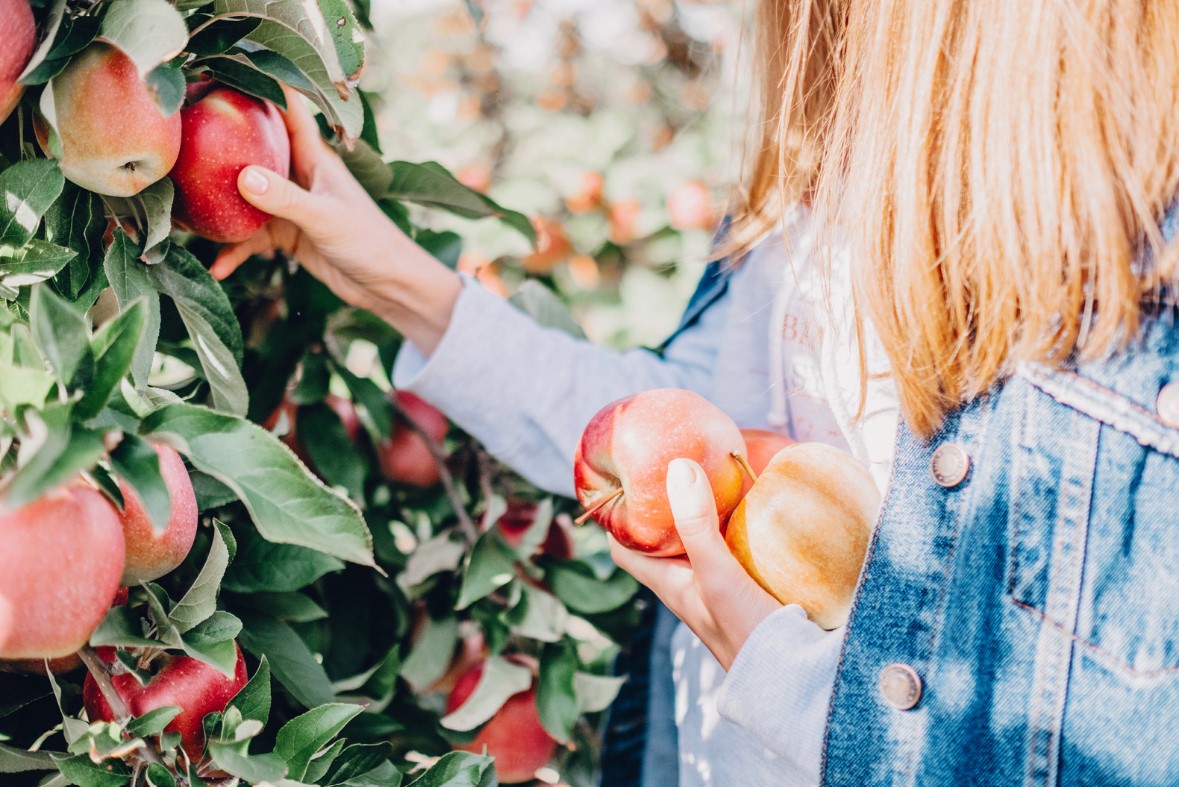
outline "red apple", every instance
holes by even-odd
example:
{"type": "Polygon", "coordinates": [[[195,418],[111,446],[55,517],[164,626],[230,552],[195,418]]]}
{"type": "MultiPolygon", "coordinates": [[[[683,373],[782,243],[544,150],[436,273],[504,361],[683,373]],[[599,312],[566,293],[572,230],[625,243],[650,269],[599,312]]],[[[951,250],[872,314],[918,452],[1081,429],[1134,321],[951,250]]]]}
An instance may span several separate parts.
{"type": "Polygon", "coordinates": [[[779,451],[788,446],[794,444],[793,440],[786,436],[774,431],[762,429],[744,428],[740,430],[746,445],[746,459],[755,475],[760,475],[768,463],[779,451]]]}
{"type": "Polygon", "coordinates": [[[153,580],[173,570],[184,560],[192,546],[198,522],[198,509],[194,490],[183,460],[175,450],[167,446],[157,444],[153,446],[159,458],[160,470],[171,499],[172,513],[164,531],[156,535],[150,517],[138,495],[130,485],[120,479],[119,486],[124,498],[124,507],[121,518],[126,545],[126,558],[122,580],[122,585],[131,585],[153,580]]]}
{"type": "MultiPolygon", "coordinates": [[[[556,752],[557,742],[543,729],[536,704],[536,691],[534,686],[511,697],[482,728],[471,743],[454,747],[458,750],[481,754],[485,750],[494,758],[497,776],[501,783],[514,784],[532,781],[537,770],[547,764],[556,752]]],[[[474,692],[483,673],[484,665],[481,661],[459,678],[447,699],[446,712],[450,713],[459,708],[474,692]]]]}
{"type": "Polygon", "coordinates": [[[480,666],[488,655],[488,649],[484,638],[481,632],[477,631],[460,637],[455,646],[455,651],[449,666],[444,674],[428,687],[427,692],[440,694],[449,693],[454,689],[459,679],[475,666],[480,666]]]}
{"type": "Polygon", "coordinates": [[[183,136],[179,156],[171,173],[176,190],[172,216],[176,224],[205,238],[224,243],[243,241],[267,223],[270,216],[246,202],[236,187],[238,175],[247,165],[259,165],[286,177],[290,167],[290,142],[282,117],[272,104],[225,87],[215,87],[181,110],[183,136]]]}
{"type": "Polygon", "coordinates": [[[709,190],[699,181],[687,181],[674,186],[667,200],[667,209],[671,226],[680,229],[699,229],[710,230],[715,227],[716,221],[709,190]]]}
{"type": "Polygon", "coordinates": [[[765,468],[729,520],[725,536],[731,552],[756,581],[783,604],[798,603],[816,623],[826,629],[837,628],[847,620],[863,560],[880,503],[880,494],[870,474],[850,453],[821,443],[797,443],[779,451],[765,468]]]}
{"type": "MultiPolygon", "coordinates": [[[[0,660],[0,672],[46,675],[46,659],[20,659],[18,660],[0,660]]],[[[48,672],[54,675],[59,675],[71,672],[82,666],[82,661],[75,652],[66,656],[55,658],[48,660],[48,672]]],[[[126,604],[130,593],[126,587],[120,587],[109,607],[113,608],[126,604]]],[[[105,649],[99,648],[100,652],[105,649]]]]}
{"type": "Polygon", "coordinates": [[[550,272],[573,252],[573,247],[560,222],[555,219],[544,217],[537,217],[533,221],[537,239],[535,251],[523,258],[522,265],[525,271],[535,274],[542,274],[550,272]]]}
{"type": "Polygon", "coordinates": [[[30,61],[36,45],[36,24],[28,0],[0,0],[0,40],[5,44],[0,49],[0,123],[4,122],[20,100],[23,90],[17,79],[30,61]]]}
{"type": "MultiPolygon", "coordinates": [[[[234,675],[228,679],[213,667],[190,657],[164,653],[157,657],[158,669],[146,685],[141,685],[133,674],[127,673],[112,675],[111,680],[117,693],[133,716],[137,717],[163,706],[176,706],[182,710],[165,728],[165,732],[175,732],[181,736],[181,746],[193,761],[200,761],[206,740],[201,722],[208,713],[224,711],[229,702],[248,681],[246,666],[241,651],[237,647],[237,658],[234,675]]],[[[83,702],[90,721],[114,721],[114,714],[94,679],[88,674],[83,685],[83,702]]],[[[115,656],[111,653],[104,656],[113,663],[115,656]]]]}
{"type": "MultiPolygon", "coordinates": [[[[441,477],[436,459],[425,441],[418,433],[398,417],[390,437],[377,447],[382,472],[388,480],[425,488],[438,483],[441,477]]],[[[441,444],[450,427],[445,416],[431,404],[407,391],[394,391],[391,397],[401,411],[418,425],[434,442],[441,444]]]]}
{"type": "MultiPolygon", "coordinates": [[[[177,159],[181,142],[181,119],[179,113],[164,116],[133,61],[118,48],[95,41],[49,84],[53,92],[53,122],[62,144],[61,171],[68,180],[88,190],[105,195],[123,197],[132,196],[167,175],[177,159]]],[[[43,149],[48,150],[46,130],[40,126],[37,137],[43,149]]]]}
{"type": "Polygon", "coordinates": [[[746,477],[734,454],[744,454],[745,446],[739,429],[725,413],[698,394],[678,389],[654,389],[630,396],[606,406],[594,416],[584,430],[574,459],[575,487],[578,499],[623,546],[657,556],[676,556],[685,552],[675,527],[666,492],[667,466],[673,458],[689,458],[699,463],[710,481],[722,525],[740,501],[746,477]]]}
{"type": "Polygon", "coordinates": [[[59,488],[30,504],[15,510],[0,510],[0,624],[0,659],[52,658],[70,655],[84,645],[104,616],[119,589],[125,554],[124,539],[115,508],[100,493],[79,483],[59,488]]]}
{"type": "MultiPolygon", "coordinates": [[[[506,542],[513,547],[519,546],[525,534],[532,526],[538,512],[538,504],[532,501],[516,499],[508,502],[508,510],[498,522],[498,526],[506,542]]],[[[574,555],[573,537],[570,525],[565,517],[554,517],[548,528],[545,539],[537,551],[560,560],[570,560],[574,555]]]]}

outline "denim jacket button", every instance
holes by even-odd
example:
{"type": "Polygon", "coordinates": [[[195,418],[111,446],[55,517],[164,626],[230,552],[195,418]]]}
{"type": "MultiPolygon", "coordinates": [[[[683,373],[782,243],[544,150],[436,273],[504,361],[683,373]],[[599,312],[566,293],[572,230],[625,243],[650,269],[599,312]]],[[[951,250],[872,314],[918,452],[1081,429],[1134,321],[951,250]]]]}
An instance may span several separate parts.
{"type": "Polygon", "coordinates": [[[939,446],[934,453],[931,460],[931,472],[936,483],[945,488],[952,488],[961,483],[967,476],[970,466],[970,457],[960,445],[952,443],[946,443],[939,446]]]}
{"type": "Polygon", "coordinates": [[[1157,401],[1157,411],[1160,418],[1163,422],[1172,427],[1179,428],[1179,382],[1171,382],[1164,386],[1159,393],[1157,401]]]}
{"type": "Polygon", "coordinates": [[[922,682],[918,674],[911,666],[901,663],[892,663],[882,669],[879,679],[879,689],[885,701],[893,707],[899,710],[908,710],[918,705],[922,692],[922,682]]]}

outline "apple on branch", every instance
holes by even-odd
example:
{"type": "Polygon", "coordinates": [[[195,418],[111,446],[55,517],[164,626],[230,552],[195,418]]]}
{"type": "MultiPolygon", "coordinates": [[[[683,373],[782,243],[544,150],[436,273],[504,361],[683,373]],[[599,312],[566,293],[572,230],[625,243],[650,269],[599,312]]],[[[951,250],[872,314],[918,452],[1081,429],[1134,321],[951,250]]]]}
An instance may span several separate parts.
{"type": "Polygon", "coordinates": [[[167,446],[157,444],[152,446],[159,457],[160,470],[170,497],[172,509],[171,516],[163,532],[156,534],[149,515],[136,492],[124,481],[119,480],[119,486],[124,498],[124,507],[120,519],[125,537],[126,553],[122,584],[127,586],[153,580],[174,570],[186,557],[193,544],[198,521],[198,509],[194,490],[183,460],[175,450],[167,446]]]}
{"type": "Polygon", "coordinates": [[[423,435],[406,423],[405,419],[411,420],[433,442],[440,445],[448,433],[449,424],[445,416],[434,406],[410,392],[397,390],[390,394],[390,399],[395,406],[395,421],[391,435],[377,447],[380,466],[385,477],[392,481],[425,488],[436,484],[442,479],[438,461],[423,435]]]}
{"type": "Polygon", "coordinates": [[[667,466],[673,458],[689,458],[699,463],[710,481],[722,526],[737,505],[745,488],[744,440],[737,426],[723,411],[695,393],[679,389],[654,389],[630,396],[606,406],[594,416],[584,430],[574,460],[576,496],[588,512],[624,546],[656,556],[673,556],[685,553],[675,526],[666,492],[667,466]]]}
{"type": "Polygon", "coordinates": [[[226,243],[243,241],[267,223],[270,216],[247,202],[239,193],[237,183],[239,173],[248,165],[258,165],[287,177],[290,167],[290,140],[282,117],[272,104],[223,86],[198,83],[198,89],[189,93],[195,100],[180,111],[183,132],[179,155],[170,174],[176,188],[172,218],[177,226],[214,241],[226,243]]]}
{"type": "Polygon", "coordinates": [[[72,654],[85,644],[108,610],[119,589],[125,558],[124,538],[116,510],[105,496],[78,481],[51,491],[34,502],[14,510],[0,511],[0,644],[0,659],[56,658],[72,654]]]}
{"type": "Polygon", "coordinates": [[[0,40],[5,43],[0,49],[0,123],[4,122],[18,103],[23,93],[23,86],[16,81],[31,59],[36,45],[36,23],[28,0],[0,0],[0,40]]]}
{"type": "MultiPolygon", "coordinates": [[[[165,176],[177,160],[181,144],[181,118],[179,112],[164,116],[133,61],[117,47],[95,41],[45,87],[52,91],[51,120],[61,142],[60,169],[68,180],[95,193],[118,197],[133,196],[165,176]]],[[[35,130],[40,147],[49,155],[48,131],[43,120],[38,119],[35,130]]]]}

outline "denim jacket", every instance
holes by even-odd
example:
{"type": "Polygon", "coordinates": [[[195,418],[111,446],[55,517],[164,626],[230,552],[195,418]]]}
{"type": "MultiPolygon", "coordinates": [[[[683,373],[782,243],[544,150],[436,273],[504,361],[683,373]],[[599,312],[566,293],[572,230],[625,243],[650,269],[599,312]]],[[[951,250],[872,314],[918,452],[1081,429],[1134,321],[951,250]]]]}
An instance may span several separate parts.
{"type": "Polygon", "coordinates": [[[1179,321],[1174,307],[1155,307],[1133,346],[1113,359],[1075,364],[1058,371],[1028,364],[996,389],[953,414],[933,439],[923,442],[902,426],[891,482],[870,548],[847,633],[826,732],[823,780],[831,785],[1179,785],[1179,321]]]}

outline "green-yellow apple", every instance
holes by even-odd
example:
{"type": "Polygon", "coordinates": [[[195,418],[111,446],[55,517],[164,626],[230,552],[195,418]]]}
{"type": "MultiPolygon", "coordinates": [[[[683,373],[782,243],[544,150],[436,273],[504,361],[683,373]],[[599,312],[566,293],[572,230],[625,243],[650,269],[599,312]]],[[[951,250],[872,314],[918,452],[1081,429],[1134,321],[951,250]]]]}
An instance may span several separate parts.
{"type": "MultiPolygon", "coordinates": [[[[439,482],[441,476],[437,461],[425,440],[398,415],[390,437],[378,446],[378,456],[383,475],[391,481],[421,487],[430,487],[439,482]]],[[[440,444],[447,435],[449,425],[447,419],[437,408],[410,392],[397,390],[390,395],[392,399],[402,413],[424,431],[435,443],[440,444]]]]}
{"type": "Polygon", "coordinates": [[[149,515],[138,495],[130,485],[120,479],[119,486],[124,498],[124,508],[121,517],[127,552],[121,584],[128,586],[155,579],[175,569],[184,560],[192,546],[198,522],[198,509],[194,490],[183,460],[175,450],[167,446],[156,444],[154,448],[159,458],[160,471],[170,496],[172,509],[171,516],[163,532],[156,534],[149,515]]]}
{"type": "Polygon", "coordinates": [[[0,42],[4,42],[0,49],[0,124],[4,121],[19,102],[24,87],[16,81],[31,59],[36,43],[36,26],[29,0],[0,0],[0,42]]]}
{"type": "Polygon", "coordinates": [[[881,498],[870,473],[847,452],[821,443],[796,443],[778,452],[765,468],[730,519],[725,536],[731,552],[759,585],[784,604],[798,603],[815,623],[829,630],[845,624],[881,498]]]}
{"type": "MultiPolygon", "coordinates": [[[[458,750],[481,754],[485,750],[495,761],[496,773],[500,782],[506,784],[532,782],[537,770],[547,764],[556,752],[557,743],[542,727],[536,702],[535,685],[526,690],[511,696],[482,728],[471,743],[454,747],[458,750]]],[[[483,673],[484,665],[481,661],[459,677],[447,699],[446,712],[450,713],[459,708],[474,692],[483,673]]]]}
{"type": "MultiPolygon", "coordinates": [[[[191,657],[162,653],[154,659],[155,672],[146,685],[141,685],[135,675],[126,672],[112,675],[111,680],[116,692],[126,705],[129,712],[136,717],[165,706],[177,706],[182,710],[163,730],[178,733],[181,738],[181,746],[193,762],[200,762],[206,738],[201,722],[208,713],[224,711],[229,702],[247,683],[248,676],[241,651],[238,647],[234,676],[228,678],[212,667],[191,657]]],[[[114,721],[114,713],[92,676],[88,674],[83,685],[83,702],[90,722],[114,721]]],[[[114,652],[105,654],[105,660],[114,663],[114,652]]]]}
{"type": "MultiPolygon", "coordinates": [[[[164,116],[133,61],[119,49],[101,42],[94,42],[51,81],[53,121],[61,143],[61,171],[68,180],[86,189],[103,195],[126,197],[136,194],[165,176],[176,162],[181,142],[181,119],[178,112],[164,116]]],[[[49,148],[42,126],[37,136],[44,150],[49,148]]]]}
{"type": "Polygon", "coordinates": [[[124,538],[115,508],[102,494],[78,482],[58,488],[26,506],[12,510],[0,510],[0,626],[0,659],[56,658],[72,654],[85,644],[105,615],[119,589],[125,556],[124,538]]]}
{"type": "Polygon", "coordinates": [[[273,104],[226,87],[203,85],[196,94],[200,98],[181,109],[183,137],[178,158],[171,174],[176,189],[172,219],[179,226],[205,238],[224,243],[244,241],[266,223],[271,217],[244,200],[237,188],[238,175],[247,165],[258,165],[286,177],[290,167],[290,141],[283,119],[273,104]]]}
{"type": "Polygon", "coordinates": [[[740,501],[746,477],[741,464],[746,445],[738,428],[728,415],[696,393],[679,389],[654,389],[630,396],[606,406],[594,416],[584,430],[574,458],[575,488],[580,503],[624,546],[656,556],[676,556],[685,552],[675,527],[666,490],[667,465],[675,458],[694,459],[703,469],[711,485],[722,525],[740,501]]]}

